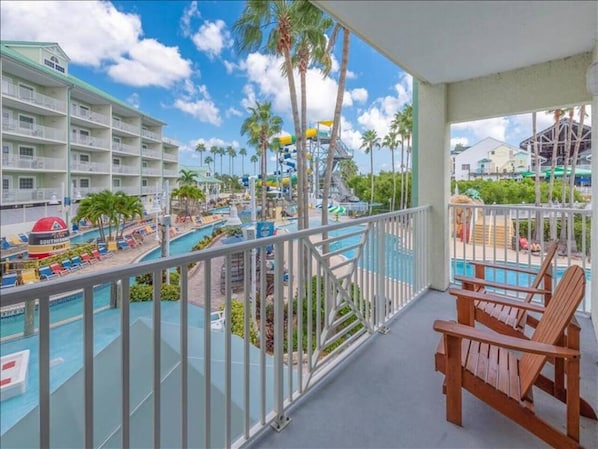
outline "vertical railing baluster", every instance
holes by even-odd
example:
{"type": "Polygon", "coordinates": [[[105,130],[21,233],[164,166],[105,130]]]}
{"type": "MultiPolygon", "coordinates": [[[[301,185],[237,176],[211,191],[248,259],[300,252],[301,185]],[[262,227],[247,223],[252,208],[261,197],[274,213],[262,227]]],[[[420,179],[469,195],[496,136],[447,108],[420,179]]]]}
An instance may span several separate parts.
{"type": "Polygon", "coordinates": [[[84,432],[84,447],[89,448],[94,447],[94,350],[93,301],[93,285],[89,285],[84,288],[83,307],[84,346],[84,419],[85,423],[84,432]]]}
{"type": "Polygon", "coordinates": [[[39,298],[39,396],[39,410],[40,408],[39,420],[40,449],[49,449],[51,445],[50,440],[50,343],[50,317],[49,304],[50,300],[49,296],[43,296],[39,298]]]}
{"type": "Polygon", "coordinates": [[[155,449],[161,447],[161,409],[160,405],[161,383],[161,297],[162,270],[153,271],[153,444],[155,449]]]}
{"type": "MultiPolygon", "coordinates": [[[[204,380],[205,378],[204,387],[204,438],[203,447],[208,448],[212,447],[211,436],[211,409],[212,397],[211,399],[212,379],[211,361],[212,357],[211,350],[211,320],[210,316],[211,310],[211,281],[212,259],[205,259],[203,269],[203,275],[205,280],[204,287],[204,380]]],[[[225,317],[227,326],[230,326],[230,317],[225,317]]]]}
{"type": "Polygon", "coordinates": [[[225,271],[225,294],[224,315],[228,321],[228,325],[224,326],[225,337],[224,346],[224,362],[225,366],[224,379],[224,397],[225,405],[224,428],[224,447],[228,449],[231,445],[231,437],[232,433],[231,424],[232,397],[231,388],[231,374],[232,364],[231,343],[232,327],[229,323],[232,321],[231,306],[232,297],[231,280],[231,254],[225,255],[225,267],[228,267],[225,271]]]}
{"type": "Polygon", "coordinates": [[[130,304],[129,279],[125,278],[120,280],[122,291],[121,314],[121,448],[127,448],[131,446],[130,441],[130,304]]]}
{"type": "Polygon", "coordinates": [[[188,336],[189,332],[188,313],[189,288],[188,284],[189,280],[187,264],[183,264],[180,268],[180,294],[181,298],[180,311],[180,316],[181,366],[181,448],[184,449],[188,447],[188,398],[189,394],[188,389],[188,336]]]}
{"type": "MultiPolygon", "coordinates": [[[[251,424],[250,419],[250,375],[251,371],[250,348],[251,336],[250,329],[254,324],[251,315],[251,301],[255,301],[255,298],[251,298],[251,278],[247,272],[247,266],[254,270],[251,266],[250,250],[244,250],[244,263],[245,271],[243,287],[244,291],[244,308],[243,363],[243,371],[244,375],[243,380],[243,435],[246,441],[249,439],[250,429],[251,424]]],[[[225,326],[231,326],[231,318],[225,320],[225,326]]]]}

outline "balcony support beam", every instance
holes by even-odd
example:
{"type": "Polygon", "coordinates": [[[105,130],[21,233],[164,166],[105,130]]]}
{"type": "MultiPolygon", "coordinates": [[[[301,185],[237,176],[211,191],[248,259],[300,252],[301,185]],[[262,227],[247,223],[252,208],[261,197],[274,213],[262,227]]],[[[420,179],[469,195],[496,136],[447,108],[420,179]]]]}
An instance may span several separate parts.
{"type": "MultiPolygon", "coordinates": [[[[597,235],[598,225],[598,124],[598,92],[593,92],[591,105],[592,115],[592,137],[591,146],[593,150],[593,155],[591,161],[591,168],[593,175],[591,192],[592,202],[592,235],[597,235]]],[[[591,304],[591,315],[595,333],[598,339],[598,274],[596,268],[598,261],[598,246],[595,242],[591,247],[592,274],[591,279],[591,294],[590,298],[591,304]]],[[[598,65],[598,32],[597,30],[593,53],[593,63],[598,65]]]]}

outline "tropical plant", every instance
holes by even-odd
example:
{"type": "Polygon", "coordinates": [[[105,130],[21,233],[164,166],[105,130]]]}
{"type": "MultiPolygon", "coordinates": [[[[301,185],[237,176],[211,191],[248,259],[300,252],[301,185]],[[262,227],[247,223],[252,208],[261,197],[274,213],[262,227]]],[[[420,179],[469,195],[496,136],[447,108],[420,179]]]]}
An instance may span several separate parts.
{"type": "Polygon", "coordinates": [[[214,166],[212,172],[213,174],[215,171],[215,161],[212,156],[207,156],[204,161],[206,161],[205,162],[209,169],[210,168],[210,164],[214,163],[214,166]]]}
{"type": "Polygon", "coordinates": [[[244,166],[245,157],[247,156],[247,150],[244,148],[240,148],[238,153],[241,157],[241,161],[242,165],[241,175],[244,176],[246,175],[245,171],[244,166]]]}
{"type": "Polygon", "coordinates": [[[281,118],[272,114],[271,102],[259,103],[257,100],[255,107],[249,107],[250,116],[243,121],[241,131],[241,135],[247,135],[249,144],[256,147],[261,157],[261,176],[262,180],[261,207],[262,220],[266,220],[266,203],[267,197],[266,193],[267,165],[267,153],[271,141],[274,136],[280,133],[283,123],[281,118]]]}
{"type": "Polygon", "coordinates": [[[362,149],[364,149],[365,153],[370,155],[370,168],[371,190],[370,199],[369,212],[371,215],[372,208],[374,201],[374,176],[373,169],[374,165],[373,158],[373,152],[374,148],[380,147],[380,139],[377,135],[376,130],[366,130],[362,137],[362,143],[360,147],[362,149]]]}
{"type": "Polygon", "coordinates": [[[344,98],[350,46],[350,33],[348,29],[343,27],[337,23],[332,32],[328,44],[327,52],[331,53],[335,45],[336,37],[341,29],[343,30],[343,37],[341,63],[339,74],[338,86],[330,140],[326,164],[322,197],[322,218],[321,220],[323,225],[328,224],[328,200],[330,193],[330,188],[334,163],[334,155],[340,132],[342,103],[344,98]]]}
{"type": "Polygon", "coordinates": [[[399,127],[399,133],[402,137],[401,142],[402,147],[401,154],[401,167],[402,171],[401,184],[402,188],[401,193],[400,208],[403,209],[407,208],[408,199],[407,195],[408,185],[408,180],[407,173],[409,168],[411,149],[411,139],[413,132],[413,108],[412,103],[404,106],[400,116],[399,127]],[[403,145],[406,144],[406,160],[402,159],[404,158],[403,145]]]}
{"type": "Polygon", "coordinates": [[[113,208],[116,221],[115,225],[117,230],[117,238],[122,238],[126,222],[134,219],[143,217],[144,209],[143,205],[138,197],[129,196],[122,192],[117,192],[114,196],[114,204],[113,208]]]}
{"type": "MultiPolygon", "coordinates": [[[[398,133],[391,124],[391,129],[388,134],[384,137],[382,142],[382,146],[388,148],[391,153],[391,165],[393,182],[393,186],[391,199],[390,206],[390,210],[393,211],[395,210],[396,198],[396,181],[395,158],[395,150],[397,149],[399,141],[398,140],[398,133]]],[[[402,201],[401,204],[402,207],[402,201]]]]}
{"type": "Polygon", "coordinates": [[[186,169],[180,169],[179,171],[179,175],[180,175],[177,181],[180,185],[196,185],[197,183],[198,174],[192,170],[186,169]]]}
{"type": "Polygon", "coordinates": [[[350,180],[352,178],[358,175],[359,173],[358,167],[353,159],[343,159],[338,162],[339,170],[341,175],[341,179],[347,184],[350,180]]]}
{"type": "Polygon", "coordinates": [[[232,146],[228,146],[226,150],[226,152],[229,158],[229,175],[232,176],[233,172],[233,159],[237,156],[237,152],[236,151],[232,146]]]}
{"type": "Polygon", "coordinates": [[[205,144],[200,142],[196,146],[195,151],[199,153],[200,157],[200,163],[203,167],[203,154],[206,150],[205,144]]]}
{"type": "Polygon", "coordinates": [[[205,196],[202,190],[197,187],[197,186],[189,184],[184,184],[179,187],[171,192],[171,197],[178,199],[179,203],[183,205],[182,209],[184,210],[186,216],[190,216],[190,210],[191,206],[196,207],[199,200],[200,201],[205,201],[205,196]]]}
{"type": "Polygon", "coordinates": [[[250,161],[253,165],[253,171],[254,177],[257,173],[257,163],[259,160],[259,158],[257,154],[253,154],[250,158],[250,161]]]}

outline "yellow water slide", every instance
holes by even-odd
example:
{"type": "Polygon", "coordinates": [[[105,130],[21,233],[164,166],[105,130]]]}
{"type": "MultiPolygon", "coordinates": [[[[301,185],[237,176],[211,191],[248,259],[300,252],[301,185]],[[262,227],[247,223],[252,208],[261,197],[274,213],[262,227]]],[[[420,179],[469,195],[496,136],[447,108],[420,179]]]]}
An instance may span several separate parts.
{"type": "MultiPolygon", "coordinates": [[[[281,146],[285,146],[290,145],[296,143],[296,136],[294,135],[286,135],[278,138],[278,140],[281,146]]],[[[318,132],[316,128],[308,128],[306,131],[306,137],[307,139],[311,139],[316,137],[318,132]]]]}

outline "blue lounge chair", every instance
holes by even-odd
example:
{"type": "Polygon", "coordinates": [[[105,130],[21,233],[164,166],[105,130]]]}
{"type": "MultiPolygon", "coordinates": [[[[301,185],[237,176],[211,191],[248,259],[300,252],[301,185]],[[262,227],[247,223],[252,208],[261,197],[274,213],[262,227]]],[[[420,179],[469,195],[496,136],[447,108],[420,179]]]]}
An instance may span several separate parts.
{"type": "Polygon", "coordinates": [[[70,259],[65,259],[61,262],[63,268],[68,271],[73,271],[79,268],[81,268],[80,267],[73,265],[70,259]]]}
{"type": "Polygon", "coordinates": [[[3,237],[1,241],[1,248],[5,250],[10,248],[11,246],[7,240],[3,237]]]}
{"type": "Polygon", "coordinates": [[[49,266],[45,266],[39,268],[40,279],[45,280],[51,279],[58,276],[57,274],[53,273],[49,266]]]}
{"type": "Polygon", "coordinates": [[[106,245],[99,245],[98,248],[99,252],[102,257],[111,257],[114,255],[107,249],[106,245]]]}
{"type": "Polygon", "coordinates": [[[82,260],[80,256],[75,256],[71,258],[71,260],[74,266],[82,267],[86,265],[88,265],[91,263],[88,261],[82,260]]]}
{"type": "Polygon", "coordinates": [[[4,289],[5,288],[15,287],[17,283],[17,274],[15,273],[7,273],[2,276],[2,282],[0,286],[0,288],[4,289]]]}
{"type": "Polygon", "coordinates": [[[130,248],[128,243],[124,240],[121,240],[117,242],[118,248],[122,250],[126,250],[130,248]]]}
{"type": "Polygon", "coordinates": [[[28,237],[27,235],[23,233],[19,233],[18,236],[20,240],[24,243],[28,243],[29,242],[28,237]]]}

